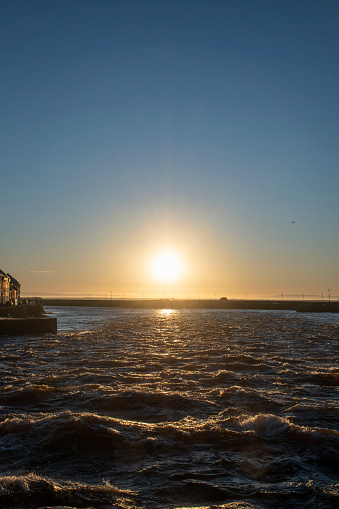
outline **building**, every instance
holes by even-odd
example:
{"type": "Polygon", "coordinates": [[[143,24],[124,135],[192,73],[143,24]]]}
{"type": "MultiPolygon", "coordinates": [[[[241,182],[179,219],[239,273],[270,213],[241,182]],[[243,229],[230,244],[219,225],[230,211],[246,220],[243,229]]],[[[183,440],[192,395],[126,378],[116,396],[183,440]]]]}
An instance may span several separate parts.
{"type": "Polygon", "coordinates": [[[20,289],[21,285],[14,277],[6,273],[0,269],[0,304],[5,304],[9,302],[17,303],[20,298],[20,289]]]}
{"type": "Polygon", "coordinates": [[[9,287],[10,295],[10,300],[13,302],[18,302],[20,298],[20,290],[21,286],[19,282],[12,276],[8,273],[7,276],[9,277],[10,283],[10,289],[9,287]]]}
{"type": "Polygon", "coordinates": [[[10,285],[10,281],[8,276],[0,269],[0,304],[4,304],[8,302],[9,301],[10,289],[9,291],[10,285]]]}

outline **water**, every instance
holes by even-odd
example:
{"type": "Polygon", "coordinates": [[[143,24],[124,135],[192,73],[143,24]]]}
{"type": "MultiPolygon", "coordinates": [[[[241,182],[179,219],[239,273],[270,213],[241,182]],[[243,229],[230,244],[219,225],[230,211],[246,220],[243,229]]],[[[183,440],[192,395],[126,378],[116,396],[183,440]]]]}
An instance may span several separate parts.
{"type": "Polygon", "coordinates": [[[44,336],[6,337],[0,338],[0,508],[7,508],[184,508],[339,508],[339,470],[338,357],[339,315],[303,314],[292,312],[217,310],[143,310],[84,308],[45,308],[58,314],[59,333],[44,336]]]}

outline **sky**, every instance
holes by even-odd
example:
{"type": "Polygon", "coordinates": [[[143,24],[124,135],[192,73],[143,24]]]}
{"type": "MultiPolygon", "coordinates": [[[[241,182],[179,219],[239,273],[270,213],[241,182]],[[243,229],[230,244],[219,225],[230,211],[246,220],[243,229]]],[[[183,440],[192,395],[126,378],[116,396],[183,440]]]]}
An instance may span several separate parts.
{"type": "Polygon", "coordinates": [[[339,146],[338,141],[339,127],[339,3],[332,0],[0,0],[0,102],[0,179],[0,268],[20,281],[23,295],[52,295],[125,297],[230,298],[339,298],[339,146]],[[164,251],[180,259],[181,271],[177,278],[157,278],[152,271],[154,261],[164,251]]]}

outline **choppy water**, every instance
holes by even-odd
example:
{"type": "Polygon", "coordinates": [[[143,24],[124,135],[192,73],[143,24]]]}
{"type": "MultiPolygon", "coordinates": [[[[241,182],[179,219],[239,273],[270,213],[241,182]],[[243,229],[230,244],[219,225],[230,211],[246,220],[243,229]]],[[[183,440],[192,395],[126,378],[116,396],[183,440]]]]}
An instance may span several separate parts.
{"type": "Polygon", "coordinates": [[[0,508],[30,508],[55,507],[90,508],[274,508],[339,508],[339,436],[338,389],[339,377],[338,355],[339,315],[300,314],[293,312],[269,312],[224,310],[135,310],[88,308],[45,308],[57,313],[60,332],[55,335],[16,337],[1,337],[0,342],[0,508]]]}

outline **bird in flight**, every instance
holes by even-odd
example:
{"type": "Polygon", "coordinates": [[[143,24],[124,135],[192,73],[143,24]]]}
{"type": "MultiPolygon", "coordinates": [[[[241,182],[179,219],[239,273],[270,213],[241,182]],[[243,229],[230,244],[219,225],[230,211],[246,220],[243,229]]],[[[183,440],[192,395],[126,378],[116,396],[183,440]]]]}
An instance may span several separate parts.
{"type": "Polygon", "coordinates": [[[291,221],[291,223],[295,223],[297,221],[291,221]]]}

